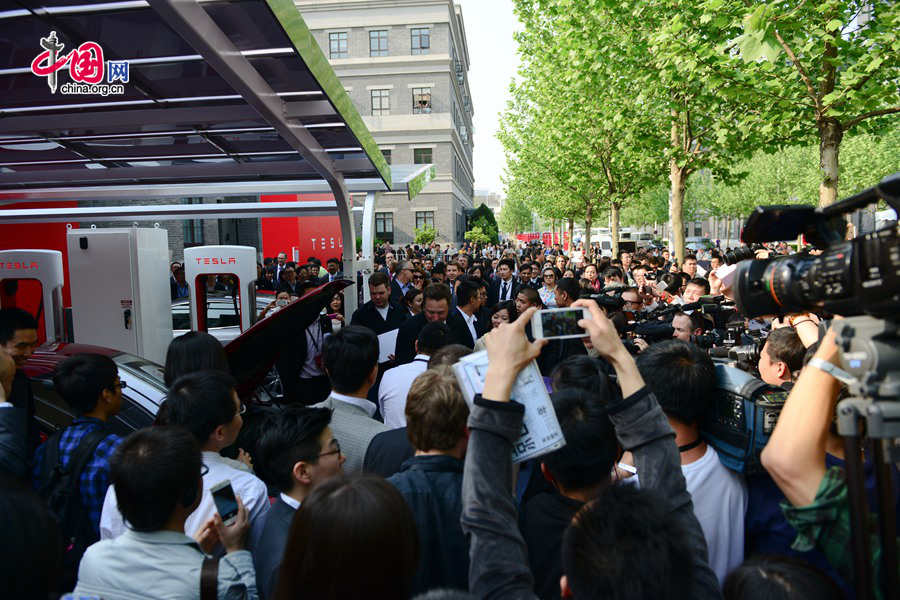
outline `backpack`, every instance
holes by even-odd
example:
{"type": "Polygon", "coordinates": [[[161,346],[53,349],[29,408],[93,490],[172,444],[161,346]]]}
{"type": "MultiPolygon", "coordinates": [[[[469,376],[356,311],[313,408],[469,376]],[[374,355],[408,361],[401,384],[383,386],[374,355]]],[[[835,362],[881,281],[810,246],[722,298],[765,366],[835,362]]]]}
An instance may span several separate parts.
{"type": "Polygon", "coordinates": [[[47,440],[43,464],[41,469],[38,493],[45,501],[48,507],[58,521],[63,547],[63,560],[60,584],[60,589],[73,589],[77,578],[78,565],[87,547],[100,540],[90,519],[87,511],[80,499],[79,488],[81,475],[101,441],[110,434],[103,426],[84,436],[71,454],[67,466],[62,466],[59,446],[63,430],[57,431],[47,440]]]}

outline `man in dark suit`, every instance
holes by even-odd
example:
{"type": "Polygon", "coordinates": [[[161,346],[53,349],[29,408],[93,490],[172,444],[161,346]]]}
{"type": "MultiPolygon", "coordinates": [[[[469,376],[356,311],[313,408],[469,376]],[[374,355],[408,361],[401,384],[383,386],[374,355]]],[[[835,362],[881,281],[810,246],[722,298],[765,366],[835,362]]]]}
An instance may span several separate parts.
{"type": "Polygon", "coordinates": [[[482,303],[480,293],[482,283],[463,277],[459,281],[457,287],[457,306],[450,313],[447,319],[447,325],[454,342],[473,349],[475,341],[485,332],[485,324],[479,320],[478,315],[482,303]]]}
{"type": "Polygon", "coordinates": [[[328,259],[326,263],[326,268],[327,274],[318,281],[322,284],[327,283],[343,278],[344,276],[340,269],[341,269],[341,260],[333,257],[328,259]]]}
{"type": "Polygon", "coordinates": [[[515,300],[517,294],[520,287],[519,283],[513,276],[513,272],[515,268],[515,263],[512,259],[506,258],[499,262],[496,270],[498,277],[491,284],[488,294],[488,301],[490,306],[494,306],[499,302],[509,300],[515,300]]]}
{"type": "Polygon", "coordinates": [[[412,288],[413,270],[413,264],[407,260],[399,262],[396,266],[395,276],[391,283],[391,302],[399,306],[403,307],[403,303],[405,295],[412,288]]]}
{"type": "Polygon", "coordinates": [[[373,438],[366,452],[363,467],[364,473],[373,473],[386,478],[400,471],[404,462],[415,455],[415,451],[408,439],[406,427],[398,428],[380,433],[373,438]]]}
{"type": "Polygon", "coordinates": [[[450,288],[445,284],[430,284],[424,291],[423,312],[407,320],[399,329],[396,347],[395,360],[398,365],[407,363],[413,360],[415,356],[415,343],[420,332],[426,323],[437,321],[446,322],[450,313],[451,297],[450,288]]]}
{"type": "Polygon", "coordinates": [[[407,319],[408,312],[403,307],[390,302],[389,295],[389,288],[390,282],[388,276],[380,272],[376,272],[371,275],[368,282],[371,300],[362,305],[353,313],[350,324],[364,326],[371,330],[377,335],[396,329],[402,325],[407,319]]]}
{"type": "Polygon", "coordinates": [[[277,587],[277,578],[294,514],[314,486],[327,479],[341,473],[345,459],[330,427],[331,411],[327,409],[290,406],[269,417],[257,446],[257,471],[268,485],[281,491],[279,497],[269,511],[264,529],[254,553],[257,587],[262,599],[274,598],[277,587]]]}

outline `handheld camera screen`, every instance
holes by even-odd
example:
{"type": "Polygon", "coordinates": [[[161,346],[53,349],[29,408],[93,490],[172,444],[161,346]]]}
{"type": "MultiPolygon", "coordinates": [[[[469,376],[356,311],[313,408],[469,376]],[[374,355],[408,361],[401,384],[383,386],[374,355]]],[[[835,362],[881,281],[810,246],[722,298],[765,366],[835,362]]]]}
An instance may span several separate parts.
{"type": "Polygon", "coordinates": [[[586,335],[585,330],[578,325],[578,321],[585,317],[582,309],[569,309],[571,310],[541,311],[541,325],[544,338],[548,338],[570,336],[577,336],[581,337],[586,335]]]}
{"type": "Polygon", "coordinates": [[[234,518],[238,512],[238,507],[232,486],[229,483],[221,487],[217,486],[212,491],[213,499],[219,514],[224,522],[234,518]]]}

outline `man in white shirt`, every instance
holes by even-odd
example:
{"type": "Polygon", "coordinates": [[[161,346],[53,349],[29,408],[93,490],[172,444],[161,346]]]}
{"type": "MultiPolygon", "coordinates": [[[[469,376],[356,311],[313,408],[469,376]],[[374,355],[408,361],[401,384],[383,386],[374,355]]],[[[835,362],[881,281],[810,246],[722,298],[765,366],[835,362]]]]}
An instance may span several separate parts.
{"type": "Polygon", "coordinates": [[[416,355],[412,362],[395,367],[386,371],[380,383],[378,397],[380,410],[383,417],[385,426],[391,429],[406,427],[405,407],[409,390],[417,376],[427,370],[429,360],[433,353],[449,343],[449,331],[446,324],[439,322],[432,322],[425,325],[419,334],[415,343],[416,355]]]}
{"type": "Polygon", "coordinates": [[[457,307],[448,314],[447,323],[455,342],[473,348],[475,342],[484,331],[484,324],[478,322],[477,314],[482,302],[480,295],[482,284],[474,280],[466,278],[461,278],[457,290],[457,307]]]}
{"type": "Polygon", "coordinates": [[[637,358],[638,367],[648,386],[655,394],[675,433],[687,490],[692,496],[694,511],[707,541],[709,564],[721,584],[730,571],[742,563],[744,556],[744,522],[748,499],[746,483],[741,475],[724,467],[720,461],[717,452],[700,437],[699,425],[715,394],[715,367],[706,353],[694,344],[675,339],[652,345],[637,358]]]}
{"type": "Polygon", "coordinates": [[[326,338],[323,349],[323,362],[333,390],[329,398],[314,406],[332,409],[331,427],[346,459],[344,469],[347,474],[361,473],[366,451],[374,436],[390,429],[373,418],[377,406],[366,398],[377,378],[379,350],[378,339],[369,329],[351,325],[326,338]]]}
{"type": "MultiPolygon", "coordinates": [[[[199,505],[185,520],[185,533],[192,537],[217,511],[212,496],[208,490],[225,480],[229,480],[236,496],[240,497],[248,513],[251,526],[246,546],[252,550],[256,546],[265,524],[265,518],[270,506],[266,486],[244,463],[223,457],[218,452],[234,443],[243,423],[241,413],[245,410],[236,393],[234,379],[226,373],[208,370],[185,375],[174,382],[157,418],[159,424],[180,426],[189,430],[201,446],[203,461],[208,470],[203,476],[203,494],[199,505]]],[[[118,508],[114,489],[111,485],[105,498],[100,520],[100,540],[114,538],[125,532],[127,525],[118,508]]]]}

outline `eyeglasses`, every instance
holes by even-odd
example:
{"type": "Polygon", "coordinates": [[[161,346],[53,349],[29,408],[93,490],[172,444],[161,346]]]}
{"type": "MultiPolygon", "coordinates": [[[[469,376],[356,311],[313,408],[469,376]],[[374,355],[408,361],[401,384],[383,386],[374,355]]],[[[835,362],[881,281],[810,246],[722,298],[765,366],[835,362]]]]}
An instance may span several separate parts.
{"type": "Polygon", "coordinates": [[[339,443],[337,440],[333,440],[333,445],[335,449],[327,452],[320,453],[317,457],[322,457],[331,455],[336,454],[340,457],[341,453],[341,448],[339,443]]]}
{"type": "Polygon", "coordinates": [[[120,390],[125,389],[128,387],[126,382],[120,381],[118,381],[113,384],[113,387],[120,389],[120,390]]]}
{"type": "Polygon", "coordinates": [[[201,466],[200,473],[201,477],[205,476],[209,471],[209,467],[206,465],[202,463],[201,466]]]}
{"type": "Polygon", "coordinates": [[[247,406],[245,403],[241,402],[239,406],[238,413],[238,414],[242,415],[246,413],[247,411],[247,406]]]}
{"type": "Polygon", "coordinates": [[[415,280],[423,280],[424,278],[424,276],[420,275],[414,275],[413,278],[415,280]]]}

